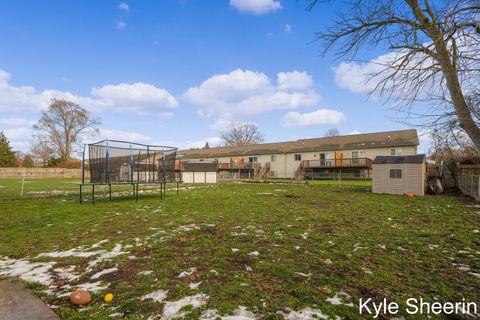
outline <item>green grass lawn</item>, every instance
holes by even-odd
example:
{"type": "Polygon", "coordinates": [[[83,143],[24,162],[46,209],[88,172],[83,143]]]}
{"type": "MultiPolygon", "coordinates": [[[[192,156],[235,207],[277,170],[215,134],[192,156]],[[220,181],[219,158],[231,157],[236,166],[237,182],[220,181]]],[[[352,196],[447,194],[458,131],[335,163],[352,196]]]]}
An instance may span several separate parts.
{"type": "MultiPolygon", "coordinates": [[[[215,319],[215,315],[229,315],[245,306],[244,315],[266,319],[296,319],[309,313],[332,318],[361,319],[357,306],[359,297],[395,301],[403,306],[407,297],[421,297],[429,301],[480,301],[480,210],[461,199],[448,196],[429,196],[410,199],[402,196],[371,194],[369,182],[310,182],[305,185],[277,184],[225,184],[198,186],[183,190],[176,196],[174,190],[168,190],[166,199],[161,201],[156,190],[141,193],[138,203],[129,195],[116,192],[113,200],[99,199],[95,205],[78,203],[76,180],[57,179],[28,181],[24,186],[27,197],[19,198],[19,180],[0,180],[0,277],[20,278],[63,319],[141,319],[166,317],[172,313],[188,319],[215,319]],[[93,293],[93,302],[80,309],[69,302],[68,294],[73,288],[93,283],[101,289],[93,293]],[[114,293],[113,303],[103,303],[103,294],[114,293]],[[147,298],[157,291],[158,301],[147,298]],[[100,271],[112,272],[98,275],[100,271]]],[[[402,311],[398,316],[422,319],[426,316],[411,317],[402,311]]]]}

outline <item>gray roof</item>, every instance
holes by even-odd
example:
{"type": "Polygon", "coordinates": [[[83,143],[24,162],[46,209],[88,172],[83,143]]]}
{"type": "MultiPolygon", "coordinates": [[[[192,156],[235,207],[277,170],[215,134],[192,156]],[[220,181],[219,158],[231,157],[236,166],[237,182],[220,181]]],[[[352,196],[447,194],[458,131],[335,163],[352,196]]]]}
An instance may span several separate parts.
{"type": "Polygon", "coordinates": [[[182,161],[183,171],[188,172],[216,172],[217,170],[217,163],[213,161],[182,161]]]}
{"type": "Polygon", "coordinates": [[[196,159],[225,157],[288,153],[303,152],[336,151],[356,149],[378,148],[391,147],[414,146],[419,145],[419,141],[417,131],[413,129],[411,130],[404,130],[339,136],[333,137],[325,137],[283,142],[258,144],[245,146],[223,147],[183,150],[178,153],[183,156],[183,159],[196,159]]]}
{"type": "Polygon", "coordinates": [[[419,154],[417,155],[395,156],[378,156],[373,160],[373,164],[403,164],[407,163],[414,164],[421,164],[425,162],[426,158],[427,157],[423,154],[419,154]]]}

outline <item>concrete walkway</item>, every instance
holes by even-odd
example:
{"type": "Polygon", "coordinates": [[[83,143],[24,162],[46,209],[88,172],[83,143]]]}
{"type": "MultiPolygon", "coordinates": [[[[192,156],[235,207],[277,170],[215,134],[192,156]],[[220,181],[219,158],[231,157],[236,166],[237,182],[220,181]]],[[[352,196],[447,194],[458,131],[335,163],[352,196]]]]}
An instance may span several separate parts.
{"type": "Polygon", "coordinates": [[[2,280],[0,283],[0,319],[3,320],[58,320],[60,319],[42,300],[35,296],[27,289],[20,284],[9,280],[2,280]]]}

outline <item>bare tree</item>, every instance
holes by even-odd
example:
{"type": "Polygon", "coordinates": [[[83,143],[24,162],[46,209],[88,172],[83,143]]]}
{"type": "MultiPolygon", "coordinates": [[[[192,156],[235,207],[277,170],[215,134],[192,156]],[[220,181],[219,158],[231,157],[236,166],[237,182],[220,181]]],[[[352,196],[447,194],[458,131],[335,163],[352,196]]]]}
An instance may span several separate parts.
{"type": "Polygon", "coordinates": [[[327,137],[335,137],[340,135],[340,132],[338,128],[330,128],[325,134],[324,136],[327,137]]]}
{"type": "Polygon", "coordinates": [[[46,166],[48,162],[49,159],[55,156],[54,150],[50,147],[48,142],[40,136],[35,136],[33,141],[31,143],[31,153],[33,157],[37,163],[40,162],[42,166],[46,166]]]}
{"type": "MultiPolygon", "coordinates": [[[[339,57],[353,57],[361,50],[370,47],[388,46],[392,53],[382,61],[375,61],[381,66],[380,70],[371,74],[369,81],[374,80],[376,84],[375,90],[388,99],[392,98],[398,102],[399,109],[407,117],[419,118],[426,117],[441,121],[444,115],[454,116],[459,125],[468,135],[476,147],[480,150],[480,129],[474,115],[467,105],[466,96],[470,91],[477,89],[480,70],[480,2],[476,0],[356,0],[344,1],[347,5],[347,12],[339,14],[338,19],[330,28],[317,34],[326,51],[337,48],[336,52],[339,57]],[[419,113],[411,111],[413,106],[418,106],[418,102],[429,102],[419,105],[423,109],[419,113]]],[[[310,10],[325,0],[308,0],[310,10]]],[[[429,121],[424,118],[425,124],[429,121]]]]}
{"type": "Polygon", "coordinates": [[[263,135],[259,131],[257,125],[252,123],[248,123],[232,122],[227,129],[227,131],[222,134],[222,139],[224,139],[227,146],[242,146],[260,143],[264,141],[263,135]]]}
{"type": "Polygon", "coordinates": [[[54,99],[49,107],[47,111],[42,112],[40,119],[33,127],[37,130],[37,134],[46,146],[64,160],[69,160],[71,156],[74,147],[81,142],[82,135],[91,133],[92,131],[97,132],[96,126],[100,122],[91,116],[87,110],[72,102],[64,100],[60,100],[54,99]]]}

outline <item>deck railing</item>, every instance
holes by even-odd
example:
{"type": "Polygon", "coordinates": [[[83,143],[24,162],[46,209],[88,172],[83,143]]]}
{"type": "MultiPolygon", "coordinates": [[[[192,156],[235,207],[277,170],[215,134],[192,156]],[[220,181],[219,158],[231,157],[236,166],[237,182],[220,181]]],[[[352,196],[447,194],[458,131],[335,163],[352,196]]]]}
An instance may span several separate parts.
{"type": "Polygon", "coordinates": [[[239,169],[254,169],[256,164],[259,165],[261,164],[257,163],[253,163],[249,162],[241,164],[237,164],[232,162],[233,163],[219,163],[217,164],[217,168],[220,170],[239,169]]]}
{"type": "Polygon", "coordinates": [[[372,160],[368,158],[343,158],[341,159],[333,159],[311,160],[303,160],[301,164],[303,168],[329,168],[348,167],[352,167],[371,168],[372,164],[372,160]]]}

